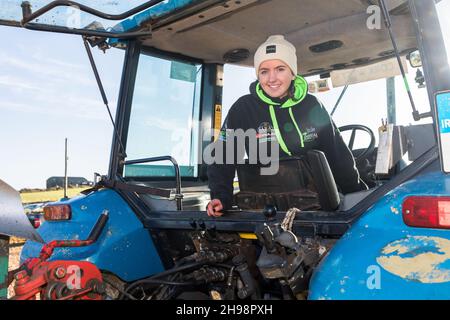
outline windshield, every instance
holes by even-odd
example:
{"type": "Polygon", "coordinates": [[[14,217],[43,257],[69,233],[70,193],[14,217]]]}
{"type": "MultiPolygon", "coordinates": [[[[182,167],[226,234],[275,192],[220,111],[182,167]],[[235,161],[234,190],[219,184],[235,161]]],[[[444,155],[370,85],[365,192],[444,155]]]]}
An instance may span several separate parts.
{"type": "MultiPolygon", "coordinates": [[[[140,58],[135,85],[126,150],[128,156],[127,160],[131,160],[162,156],[171,156],[178,162],[182,177],[197,177],[197,154],[199,131],[198,126],[200,103],[201,77],[201,65],[172,60],[168,60],[142,54],[140,58]]],[[[163,163],[146,163],[148,164],[130,165],[126,166],[124,177],[173,177],[175,172],[171,164],[163,163]]]]}

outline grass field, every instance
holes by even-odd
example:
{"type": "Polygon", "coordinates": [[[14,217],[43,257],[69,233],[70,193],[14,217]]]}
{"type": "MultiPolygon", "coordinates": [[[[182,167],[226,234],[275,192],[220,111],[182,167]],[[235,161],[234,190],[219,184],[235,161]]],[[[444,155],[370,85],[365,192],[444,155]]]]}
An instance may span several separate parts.
{"type": "MultiPolygon", "coordinates": [[[[64,197],[64,193],[63,189],[59,190],[46,191],[30,192],[25,192],[20,194],[23,203],[46,202],[52,201],[56,201],[64,197]]],[[[73,197],[77,195],[82,191],[87,189],[90,187],[84,187],[82,188],[71,188],[67,190],[68,197],[73,197]]]]}

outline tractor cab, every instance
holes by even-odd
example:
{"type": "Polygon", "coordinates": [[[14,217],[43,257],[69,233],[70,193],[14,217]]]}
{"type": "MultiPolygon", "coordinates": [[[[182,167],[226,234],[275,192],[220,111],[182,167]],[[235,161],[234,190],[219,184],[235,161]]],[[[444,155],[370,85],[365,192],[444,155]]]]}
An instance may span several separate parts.
{"type": "MultiPolygon", "coordinates": [[[[253,166],[242,163],[237,169],[234,204],[237,210],[261,210],[266,205],[273,205],[284,211],[293,206],[345,212],[392,178],[436,143],[429,108],[418,111],[409,89],[397,88],[412,98],[401,109],[403,123],[396,123],[395,89],[392,77],[399,75],[406,78],[407,62],[411,55],[420,61],[415,29],[407,1],[385,1],[382,6],[354,1],[342,1],[320,5],[313,1],[292,2],[282,1],[202,1],[190,0],[165,2],[154,0],[112,4],[101,1],[91,7],[82,1],[78,3],[42,1],[9,1],[0,17],[3,24],[31,29],[82,35],[85,43],[103,50],[118,48],[126,51],[121,89],[115,122],[110,167],[105,179],[110,184],[119,179],[131,188],[136,185],[139,190],[135,192],[150,211],[163,209],[191,211],[202,211],[209,200],[207,169],[211,157],[208,147],[216,138],[231,105],[224,105],[224,99],[238,99],[237,92],[248,93],[249,82],[238,88],[227,76],[233,76],[229,66],[252,67],[255,50],[269,35],[281,34],[296,46],[300,74],[309,81],[309,91],[319,97],[330,95],[325,104],[332,116],[337,110],[340,130],[352,150],[362,182],[368,186],[368,191],[344,197],[324,166],[314,166],[319,160],[297,159],[277,163],[282,169],[263,180],[253,166]],[[383,103],[375,108],[361,95],[353,94],[347,106],[339,101],[348,100],[345,91],[365,82],[389,78],[391,82],[383,103]],[[355,113],[364,113],[359,123],[354,120],[355,113]],[[146,187],[166,190],[152,194],[146,187]],[[409,124],[428,118],[418,126],[409,124]],[[383,141],[379,141],[379,130],[383,131],[383,141]],[[386,143],[379,149],[377,142],[386,143]],[[315,181],[304,181],[306,176],[315,181]],[[385,26],[387,20],[389,32],[385,26]]],[[[309,128],[301,128],[305,139],[314,134],[309,128]]]]}
{"type": "MultiPolygon", "coordinates": [[[[179,8],[179,14],[150,18],[152,37],[140,37],[137,42],[110,39],[111,46],[125,46],[135,54],[127,58],[127,67],[134,68],[124,72],[129,80],[128,88],[122,87],[122,95],[126,94],[127,100],[118,112],[117,127],[124,127],[120,137],[114,143],[108,178],[118,177],[128,184],[160,188],[172,191],[169,200],[150,194],[137,194],[152,211],[166,207],[186,211],[203,211],[209,199],[207,171],[211,142],[216,140],[230,105],[224,106],[224,95],[237,87],[227,81],[229,66],[234,65],[243,68],[253,66],[253,55],[259,45],[271,34],[282,34],[296,46],[300,74],[308,80],[311,94],[335,96],[326,100],[329,111],[335,113],[340,128],[354,154],[357,167],[363,181],[368,187],[367,191],[344,196],[335,184],[325,159],[316,154],[289,161],[280,161],[277,174],[261,177],[249,159],[237,167],[235,186],[235,211],[261,212],[266,205],[273,205],[284,212],[293,207],[345,213],[388,182],[436,144],[429,107],[417,110],[414,98],[404,100],[402,106],[395,106],[395,98],[389,102],[387,96],[392,93],[392,87],[381,91],[384,101],[374,108],[363,94],[348,98],[344,89],[355,87],[365,82],[401,76],[411,83],[414,70],[406,58],[418,55],[418,45],[407,2],[387,1],[384,9],[394,13],[389,15],[392,37],[384,25],[383,8],[352,1],[322,5],[310,0],[300,3],[281,1],[260,2],[248,1],[210,4],[193,2],[179,8]],[[296,186],[306,175],[312,179],[313,192],[304,184],[296,186]],[[395,122],[396,109],[403,117],[402,121],[395,122]],[[355,121],[354,113],[363,113],[360,122],[355,121]],[[260,17],[270,17],[270,24],[260,17]],[[339,98],[348,102],[337,103],[339,98]]],[[[114,29],[145,31],[141,23],[133,28],[128,21],[117,24],[114,29]]],[[[160,3],[147,12],[159,12],[168,4],[160,3]]],[[[412,96],[411,92],[400,86],[397,90],[405,97],[412,96]]],[[[305,139],[314,133],[302,128],[305,139]]],[[[249,83],[238,91],[248,93],[249,83]]],[[[422,89],[420,102],[428,95],[422,89]]]]}

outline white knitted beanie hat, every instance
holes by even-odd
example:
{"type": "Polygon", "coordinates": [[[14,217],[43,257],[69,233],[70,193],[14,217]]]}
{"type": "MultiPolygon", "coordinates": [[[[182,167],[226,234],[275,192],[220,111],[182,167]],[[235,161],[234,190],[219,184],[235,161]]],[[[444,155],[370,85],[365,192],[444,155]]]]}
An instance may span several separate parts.
{"type": "Polygon", "coordinates": [[[264,43],[260,45],[256,52],[254,56],[254,66],[257,77],[259,69],[261,63],[267,60],[277,59],[282,61],[288,65],[294,74],[297,75],[297,62],[296,49],[291,43],[286,40],[283,35],[271,35],[264,43]]]}

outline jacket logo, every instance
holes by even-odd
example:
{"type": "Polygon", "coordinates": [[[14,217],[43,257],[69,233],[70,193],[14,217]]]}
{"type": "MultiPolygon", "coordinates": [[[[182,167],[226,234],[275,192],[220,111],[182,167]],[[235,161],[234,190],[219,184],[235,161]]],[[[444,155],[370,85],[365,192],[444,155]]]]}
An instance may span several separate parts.
{"type": "Polygon", "coordinates": [[[312,127],[306,128],[306,130],[307,131],[303,132],[303,140],[306,144],[306,142],[311,142],[318,139],[318,133],[316,132],[316,128],[312,127]]]}
{"type": "Polygon", "coordinates": [[[268,122],[263,122],[258,127],[256,136],[260,143],[272,141],[272,139],[276,139],[276,135],[274,129],[270,123],[268,122]]]}

